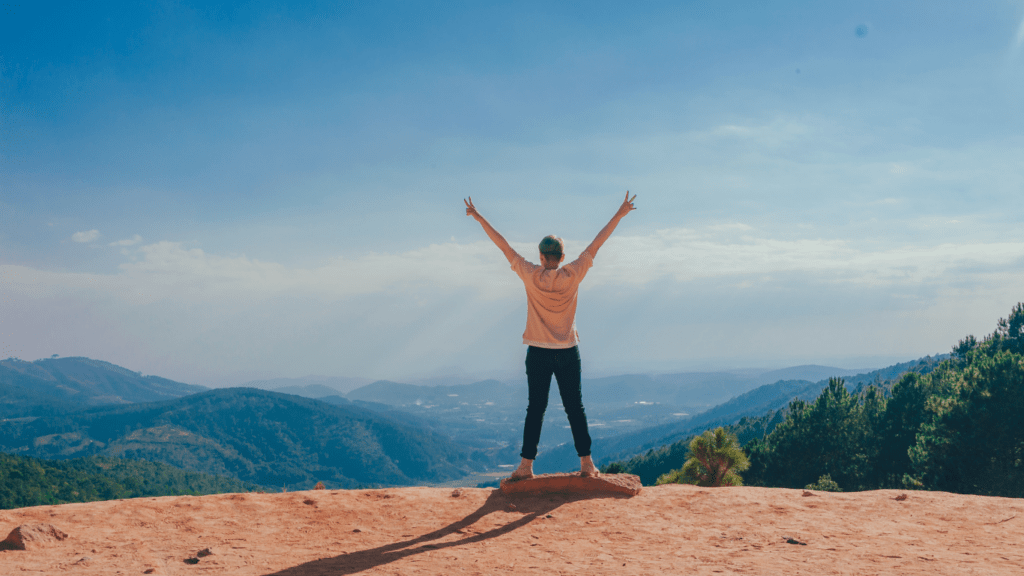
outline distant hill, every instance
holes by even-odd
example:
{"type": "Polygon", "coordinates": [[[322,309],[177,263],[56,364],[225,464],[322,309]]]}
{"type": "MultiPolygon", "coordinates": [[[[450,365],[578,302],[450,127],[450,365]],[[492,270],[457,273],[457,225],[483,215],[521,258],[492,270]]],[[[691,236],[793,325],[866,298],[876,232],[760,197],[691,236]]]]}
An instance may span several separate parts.
{"type": "Polygon", "coordinates": [[[406,485],[455,479],[478,469],[464,450],[442,435],[405,424],[398,419],[351,404],[335,405],[296,396],[245,388],[229,388],[208,391],[165,402],[93,408],[74,413],[0,420],[0,451],[43,458],[65,458],[98,455],[163,462],[186,469],[227,476],[267,486],[311,487],[319,480],[332,487],[353,487],[369,485],[406,485]]]}
{"type": "Polygon", "coordinates": [[[334,388],[318,384],[310,384],[308,385],[297,385],[271,389],[270,390],[275,392],[300,396],[308,398],[319,399],[326,397],[338,396],[342,393],[334,388]]]}
{"type": "Polygon", "coordinates": [[[9,358],[0,362],[0,416],[11,416],[26,413],[34,408],[76,407],[149,402],[173,399],[208,390],[204,387],[177,382],[155,376],[147,376],[107,362],[81,357],[71,357],[38,360],[30,362],[9,358]]]}
{"type": "Polygon", "coordinates": [[[43,460],[0,453],[0,509],[141,497],[212,494],[230,492],[245,492],[260,489],[257,485],[241,482],[234,479],[187,471],[160,463],[115,459],[98,456],[65,460],[43,460]]]}
{"type": "Polygon", "coordinates": [[[831,377],[846,377],[871,372],[871,369],[850,370],[818,365],[802,365],[760,373],[756,378],[760,384],[770,384],[784,380],[804,380],[814,382],[825,380],[831,377]]]}
{"type": "MultiPolygon", "coordinates": [[[[627,374],[597,378],[584,378],[583,383],[585,405],[588,411],[596,413],[617,410],[638,405],[659,404],[672,406],[695,413],[711,408],[764,384],[786,379],[792,380],[801,379],[813,382],[833,376],[848,376],[857,372],[837,368],[809,365],[768,372],[754,371],[745,373],[723,372],[690,372],[654,375],[640,374],[627,374]],[[784,379],[775,375],[787,375],[784,379]]],[[[488,404],[500,408],[524,409],[527,396],[524,375],[521,381],[501,382],[492,379],[466,384],[425,386],[380,380],[355,389],[343,396],[351,400],[359,400],[395,406],[417,406],[430,405],[443,408],[463,405],[488,404]]],[[[313,390],[303,392],[286,390],[290,393],[306,395],[313,390]]]]}
{"type": "MultiPolygon", "coordinates": [[[[660,440],[712,420],[725,419],[730,423],[745,415],[758,416],[770,409],[757,403],[737,407],[726,414],[712,413],[691,424],[692,415],[704,413],[758,387],[764,371],[751,370],[742,372],[689,372],[657,375],[628,374],[583,380],[584,399],[593,438],[612,443],[606,448],[617,453],[655,444],[660,440]]],[[[502,382],[489,380],[467,384],[423,386],[380,380],[349,392],[345,397],[355,402],[365,402],[368,409],[381,410],[384,406],[419,417],[431,428],[452,438],[464,447],[484,450],[492,464],[508,464],[517,461],[527,400],[525,376],[519,381],[502,382]]],[[[548,454],[557,446],[571,442],[571,435],[561,409],[556,386],[553,382],[551,398],[541,441],[541,451],[548,454]]],[[[778,373],[819,375],[823,373],[848,374],[845,370],[820,366],[801,366],[774,372],[778,373]]],[[[563,449],[570,455],[556,464],[547,457],[537,465],[544,471],[559,471],[571,466],[575,457],[567,445],[563,449]]],[[[812,385],[812,381],[802,381],[796,388],[812,385]]]]}
{"type": "Polygon", "coordinates": [[[372,379],[352,377],[307,376],[296,378],[280,378],[256,380],[247,382],[236,387],[244,387],[275,391],[314,398],[331,395],[343,395],[355,389],[370,383],[372,379]]]}
{"type": "Polygon", "coordinates": [[[344,396],[350,400],[359,400],[367,402],[373,402],[395,406],[424,405],[453,406],[491,402],[495,404],[519,404],[526,396],[525,387],[493,380],[487,380],[471,384],[426,386],[398,383],[385,380],[379,380],[350,392],[344,396]]]}
{"type": "MultiPolygon", "coordinates": [[[[730,426],[745,417],[760,417],[785,408],[794,398],[809,401],[816,399],[827,385],[827,378],[817,382],[801,380],[780,381],[755,388],[684,421],[659,425],[624,434],[595,439],[593,449],[598,463],[603,464],[628,459],[638,454],[673,443],[718,426],[730,426]]],[[[901,374],[911,370],[926,374],[948,355],[937,355],[923,358],[852,376],[845,376],[846,387],[856,393],[868,385],[875,384],[888,390],[901,374]]],[[[571,444],[566,443],[544,453],[535,465],[535,470],[544,473],[570,470],[578,466],[578,459],[571,444]]]]}

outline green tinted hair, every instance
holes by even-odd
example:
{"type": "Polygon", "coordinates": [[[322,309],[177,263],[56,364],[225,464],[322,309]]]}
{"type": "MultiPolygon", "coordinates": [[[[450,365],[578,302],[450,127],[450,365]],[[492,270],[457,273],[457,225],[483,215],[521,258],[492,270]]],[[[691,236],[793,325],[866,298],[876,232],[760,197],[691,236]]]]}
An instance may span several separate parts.
{"type": "Polygon", "coordinates": [[[542,239],[539,245],[539,250],[542,254],[560,257],[563,253],[564,247],[562,239],[559,238],[553,235],[548,235],[542,239]]]}

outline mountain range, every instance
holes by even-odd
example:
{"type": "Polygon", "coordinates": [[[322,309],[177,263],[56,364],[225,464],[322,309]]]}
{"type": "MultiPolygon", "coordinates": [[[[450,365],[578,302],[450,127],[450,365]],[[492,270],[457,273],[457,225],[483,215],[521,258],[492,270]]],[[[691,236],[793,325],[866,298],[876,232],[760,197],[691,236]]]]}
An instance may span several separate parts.
{"type": "MultiPolygon", "coordinates": [[[[60,358],[27,362],[11,359],[0,362],[0,451],[42,458],[70,458],[96,455],[149,460],[268,486],[308,487],[320,480],[333,487],[437,483],[516,462],[526,403],[526,383],[489,380],[466,384],[425,386],[386,381],[364,383],[356,379],[305,378],[260,381],[262,388],[283,385],[271,391],[252,388],[209,389],[134,372],[106,362],[84,358],[60,358]]],[[[845,376],[850,387],[891,380],[907,369],[937,361],[931,358],[861,373],[820,366],[799,366],[776,371],[694,372],[660,375],[624,375],[584,380],[584,395],[599,463],[625,458],[711,427],[783,409],[792,398],[814,399],[828,376],[845,376]]],[[[537,471],[569,471],[578,465],[556,393],[548,410],[537,471]]]]}
{"type": "Polygon", "coordinates": [[[20,413],[33,408],[51,408],[64,409],[87,406],[149,402],[178,398],[207,390],[204,386],[186,384],[154,376],[145,376],[108,362],[79,357],[41,359],[31,362],[10,358],[0,361],[0,417],[6,414],[20,413]]]}
{"type": "Polygon", "coordinates": [[[444,436],[352,404],[338,406],[301,397],[247,388],[216,389],[168,401],[97,407],[72,412],[0,420],[0,451],[41,458],[69,458],[95,455],[162,462],[190,470],[233,477],[265,486],[311,487],[319,480],[332,487],[349,488],[370,485],[416,484],[457,478],[482,468],[469,459],[469,453],[444,436]]]}

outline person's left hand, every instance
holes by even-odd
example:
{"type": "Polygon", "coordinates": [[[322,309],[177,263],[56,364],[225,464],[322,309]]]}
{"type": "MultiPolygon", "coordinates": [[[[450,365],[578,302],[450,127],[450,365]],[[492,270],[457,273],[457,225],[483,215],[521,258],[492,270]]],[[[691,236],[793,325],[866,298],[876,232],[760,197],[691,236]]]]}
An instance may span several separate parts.
{"type": "Polygon", "coordinates": [[[466,214],[473,217],[478,220],[479,220],[481,216],[477,211],[473,204],[470,196],[468,200],[464,199],[464,203],[466,204],[466,214]]]}

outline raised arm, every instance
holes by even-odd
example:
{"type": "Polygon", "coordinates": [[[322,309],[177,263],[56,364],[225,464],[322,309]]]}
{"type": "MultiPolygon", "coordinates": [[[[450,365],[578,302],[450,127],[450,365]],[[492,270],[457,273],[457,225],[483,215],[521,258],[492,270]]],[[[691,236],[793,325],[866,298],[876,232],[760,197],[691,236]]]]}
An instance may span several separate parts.
{"type": "Polygon", "coordinates": [[[629,192],[627,191],[624,201],[610,221],[598,234],[585,251],[588,251],[591,257],[596,257],[598,251],[615,229],[619,221],[627,214],[631,211],[636,209],[633,203],[636,197],[635,193],[632,199],[629,198],[629,192]]]}
{"type": "Polygon", "coordinates": [[[511,264],[518,255],[501,234],[497,232],[483,216],[478,213],[472,202],[471,196],[469,199],[463,201],[466,205],[466,215],[471,216],[479,222],[488,236],[503,253],[511,264]]]}

